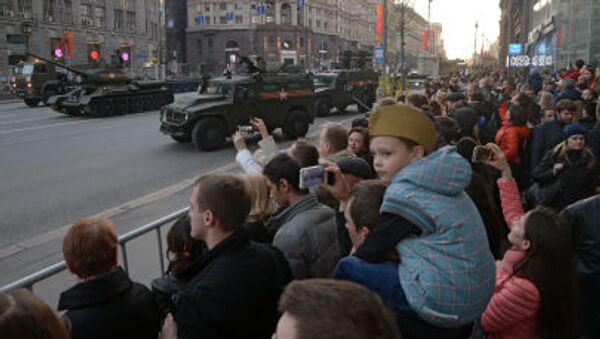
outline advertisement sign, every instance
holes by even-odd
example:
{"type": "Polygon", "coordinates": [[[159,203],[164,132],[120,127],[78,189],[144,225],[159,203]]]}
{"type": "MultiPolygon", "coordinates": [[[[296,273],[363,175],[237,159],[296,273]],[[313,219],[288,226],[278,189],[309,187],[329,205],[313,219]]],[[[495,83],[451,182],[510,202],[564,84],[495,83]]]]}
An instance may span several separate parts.
{"type": "Polygon", "coordinates": [[[382,43],[383,41],[384,19],[383,14],[384,16],[384,9],[382,4],[378,4],[377,7],[377,12],[376,33],[376,42],[378,43],[382,43]]]}
{"type": "Polygon", "coordinates": [[[384,60],[384,48],[382,47],[376,47],[374,52],[375,62],[378,64],[383,64],[384,60]]]}
{"type": "Polygon", "coordinates": [[[522,45],[518,43],[512,43],[514,44],[509,44],[508,49],[508,54],[512,56],[514,56],[522,54],[522,45]]]}
{"type": "Polygon", "coordinates": [[[535,55],[531,57],[524,55],[516,55],[514,56],[510,56],[509,61],[509,67],[528,67],[530,66],[535,67],[539,67],[552,66],[554,63],[553,57],[548,55],[535,55]]]}

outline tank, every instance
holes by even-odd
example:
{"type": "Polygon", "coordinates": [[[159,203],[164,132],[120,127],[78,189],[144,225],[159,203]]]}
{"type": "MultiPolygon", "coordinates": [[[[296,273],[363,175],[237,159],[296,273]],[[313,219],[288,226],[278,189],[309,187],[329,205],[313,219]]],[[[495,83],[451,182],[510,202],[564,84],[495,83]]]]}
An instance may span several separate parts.
{"type": "Polygon", "coordinates": [[[53,65],[60,66],[76,75],[76,87],[66,94],[50,96],[46,103],[54,110],[63,114],[101,117],[158,110],[174,101],[172,90],[164,82],[156,81],[137,81],[129,78],[123,70],[118,68],[93,68],[82,70],[67,66],[34,54],[28,54],[53,65]]]}

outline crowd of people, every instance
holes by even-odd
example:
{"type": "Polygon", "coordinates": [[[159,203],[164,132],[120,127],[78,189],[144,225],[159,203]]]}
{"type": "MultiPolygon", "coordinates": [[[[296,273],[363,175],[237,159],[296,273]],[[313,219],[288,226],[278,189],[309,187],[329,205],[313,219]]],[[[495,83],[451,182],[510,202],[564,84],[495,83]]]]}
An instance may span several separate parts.
{"type": "Polygon", "coordinates": [[[354,119],[350,128],[333,122],[322,125],[317,144],[299,138],[287,149],[281,150],[261,119],[250,121],[261,137],[257,151],[251,154],[241,133],[232,137],[243,174],[218,173],[201,175],[193,185],[189,213],[172,225],[167,235],[168,273],[155,279],[149,288],[132,281],[117,263],[118,242],[115,227],[105,219],[82,219],[73,224],[64,239],[63,252],[69,270],[80,281],[60,295],[57,313],[31,293],[22,289],[0,294],[0,337],[5,338],[266,338],[291,339],[370,338],[533,338],[551,339],[600,338],[600,104],[600,71],[579,60],[573,68],[560,73],[533,72],[526,78],[510,78],[502,71],[483,71],[471,77],[457,72],[428,82],[426,93],[379,100],[370,117],[354,119]],[[326,173],[318,185],[307,187],[303,169],[320,165],[326,173]]]}

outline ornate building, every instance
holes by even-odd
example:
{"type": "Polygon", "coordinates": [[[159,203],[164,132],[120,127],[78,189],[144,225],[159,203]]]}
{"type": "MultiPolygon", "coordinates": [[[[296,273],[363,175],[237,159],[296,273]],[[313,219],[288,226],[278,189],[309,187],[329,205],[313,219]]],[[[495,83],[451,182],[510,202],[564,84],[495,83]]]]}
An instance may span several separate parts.
{"type": "Polygon", "coordinates": [[[62,57],[63,61],[70,64],[81,64],[89,62],[93,50],[97,51],[99,62],[103,60],[110,62],[117,49],[127,59],[125,64],[133,72],[140,74],[145,66],[159,62],[164,33],[160,31],[163,12],[161,8],[162,0],[0,0],[0,73],[7,75],[11,65],[15,65],[24,58],[25,52],[33,52],[45,57],[62,57]]]}

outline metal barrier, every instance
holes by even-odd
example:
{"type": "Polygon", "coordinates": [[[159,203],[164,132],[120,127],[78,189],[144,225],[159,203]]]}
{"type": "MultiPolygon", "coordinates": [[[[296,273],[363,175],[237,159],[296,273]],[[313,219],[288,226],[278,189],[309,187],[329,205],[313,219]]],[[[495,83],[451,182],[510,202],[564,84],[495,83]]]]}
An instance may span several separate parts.
{"type": "MultiPolygon", "coordinates": [[[[129,273],[127,250],[126,246],[128,242],[155,230],[159,253],[159,261],[161,274],[165,274],[161,227],[179,218],[184,215],[189,211],[189,206],[145,225],[125,234],[119,237],[119,245],[121,249],[124,270],[129,273]]],[[[37,283],[53,276],[67,269],[65,261],[61,261],[11,283],[0,288],[0,292],[6,292],[13,289],[22,288],[26,288],[33,291],[33,286],[37,283]]]]}

